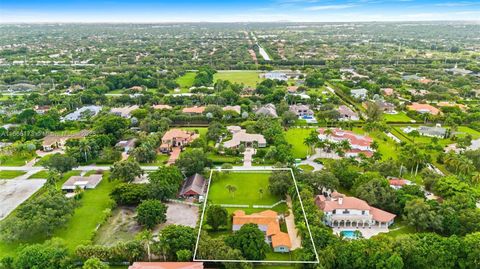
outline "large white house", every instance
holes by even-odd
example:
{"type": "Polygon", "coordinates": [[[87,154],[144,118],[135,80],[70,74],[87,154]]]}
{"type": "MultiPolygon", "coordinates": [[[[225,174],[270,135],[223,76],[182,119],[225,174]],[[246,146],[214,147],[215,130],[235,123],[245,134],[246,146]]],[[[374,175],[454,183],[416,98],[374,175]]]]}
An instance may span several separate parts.
{"type": "Polygon", "coordinates": [[[386,228],[393,224],[396,215],[371,206],[365,201],[355,197],[348,197],[337,192],[330,193],[332,194],[316,195],[315,202],[318,208],[324,212],[324,220],[325,224],[331,227],[349,227],[356,228],[379,227],[384,227],[386,228]]]}

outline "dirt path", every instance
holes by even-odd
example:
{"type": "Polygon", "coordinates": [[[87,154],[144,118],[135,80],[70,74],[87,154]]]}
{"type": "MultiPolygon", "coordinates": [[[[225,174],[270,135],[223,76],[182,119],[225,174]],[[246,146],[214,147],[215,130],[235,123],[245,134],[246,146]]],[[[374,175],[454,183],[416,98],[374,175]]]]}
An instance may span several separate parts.
{"type": "Polygon", "coordinates": [[[291,251],[296,249],[301,248],[301,239],[299,235],[298,236],[298,231],[295,224],[294,220],[294,216],[292,210],[292,204],[291,197],[287,195],[287,203],[289,210],[289,214],[285,219],[291,243],[292,246],[291,251]]]}

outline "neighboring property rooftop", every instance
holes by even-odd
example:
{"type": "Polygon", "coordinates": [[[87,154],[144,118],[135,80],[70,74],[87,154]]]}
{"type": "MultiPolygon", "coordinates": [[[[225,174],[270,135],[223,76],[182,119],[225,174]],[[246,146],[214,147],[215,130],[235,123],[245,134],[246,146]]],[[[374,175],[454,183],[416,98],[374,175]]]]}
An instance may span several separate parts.
{"type": "Polygon", "coordinates": [[[242,113],[241,112],[241,106],[237,105],[233,106],[226,106],[221,109],[224,111],[233,111],[237,113],[238,114],[242,113]]]}
{"type": "Polygon", "coordinates": [[[98,114],[101,111],[102,107],[100,106],[90,105],[92,106],[85,106],[81,108],[80,108],[73,112],[63,117],[63,120],[73,121],[80,120],[82,117],[84,113],[90,113],[94,116],[98,114]]]}
{"type": "Polygon", "coordinates": [[[181,196],[203,195],[205,193],[206,189],[206,182],[205,178],[201,175],[197,173],[187,178],[184,183],[180,192],[180,196],[181,196]]]}
{"type": "Polygon", "coordinates": [[[235,130],[235,132],[233,132],[232,139],[223,143],[224,148],[231,148],[239,146],[242,143],[251,143],[255,142],[257,143],[259,147],[265,147],[266,145],[266,140],[263,135],[259,134],[252,134],[246,133],[246,130],[235,130]]]}
{"type": "Polygon", "coordinates": [[[55,134],[53,133],[48,135],[44,137],[42,142],[42,146],[51,146],[57,144],[62,144],[66,142],[66,140],[71,139],[80,139],[84,138],[92,132],[88,130],[83,130],[77,133],[61,135],[63,134],[55,134]]]}
{"type": "Polygon", "coordinates": [[[154,109],[161,110],[170,110],[173,108],[170,105],[158,104],[154,105],[152,105],[153,110],[154,109]]]}
{"type": "Polygon", "coordinates": [[[62,190],[75,190],[78,186],[82,189],[92,189],[96,187],[100,182],[101,181],[103,176],[100,174],[94,174],[87,177],[83,176],[73,176],[68,179],[62,186],[62,190]]]}
{"type": "Polygon", "coordinates": [[[411,103],[413,104],[407,106],[408,109],[416,111],[420,113],[428,113],[434,115],[438,115],[442,112],[439,109],[428,104],[415,103],[411,103]]]}
{"type": "Polygon", "coordinates": [[[202,114],[205,110],[206,107],[204,106],[196,106],[192,107],[187,107],[182,109],[183,114],[184,113],[193,114],[202,114]]]}
{"type": "Polygon", "coordinates": [[[131,116],[131,112],[139,108],[139,106],[137,105],[133,105],[131,106],[119,107],[110,109],[110,112],[116,115],[120,116],[124,118],[128,118],[131,116]]]}
{"type": "Polygon", "coordinates": [[[344,210],[346,209],[364,211],[369,211],[375,221],[382,222],[389,222],[393,220],[396,216],[396,215],[382,210],[371,206],[365,201],[361,199],[354,197],[348,197],[340,193],[334,192],[331,197],[326,197],[322,195],[318,195],[316,198],[316,204],[322,211],[327,212],[332,212],[335,210],[344,210]]]}
{"type": "Polygon", "coordinates": [[[270,103],[258,108],[255,112],[255,114],[258,116],[262,115],[271,117],[276,118],[278,117],[275,106],[275,105],[270,103]]]}

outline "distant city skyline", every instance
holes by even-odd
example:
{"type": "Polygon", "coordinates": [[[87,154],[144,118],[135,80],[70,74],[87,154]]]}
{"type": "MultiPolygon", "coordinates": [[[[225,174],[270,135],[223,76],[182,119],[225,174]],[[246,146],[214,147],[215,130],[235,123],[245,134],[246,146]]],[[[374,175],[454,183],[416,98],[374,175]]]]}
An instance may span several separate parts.
{"type": "Polygon", "coordinates": [[[326,0],[260,0],[256,1],[248,0],[241,1],[237,0],[229,1],[212,0],[200,1],[165,1],[143,0],[130,1],[122,0],[87,1],[59,0],[46,0],[42,1],[30,0],[0,0],[0,23],[43,23],[52,22],[115,23],[198,22],[276,22],[280,21],[303,22],[339,22],[362,21],[408,21],[465,20],[480,21],[480,1],[426,0],[342,0],[338,1],[326,0]]]}

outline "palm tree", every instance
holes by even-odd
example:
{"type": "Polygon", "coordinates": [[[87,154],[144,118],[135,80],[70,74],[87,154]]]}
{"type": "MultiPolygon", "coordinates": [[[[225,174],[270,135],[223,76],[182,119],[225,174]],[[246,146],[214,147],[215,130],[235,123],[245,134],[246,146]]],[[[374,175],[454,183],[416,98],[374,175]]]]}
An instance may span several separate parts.
{"type": "Polygon", "coordinates": [[[303,143],[308,146],[308,149],[307,156],[309,152],[311,149],[313,154],[313,152],[312,147],[317,143],[319,139],[318,140],[318,135],[316,131],[312,131],[309,135],[309,136],[305,138],[303,143]]]}
{"type": "Polygon", "coordinates": [[[480,172],[478,172],[474,174],[471,179],[471,182],[476,185],[480,184],[480,172]]]}
{"type": "Polygon", "coordinates": [[[84,159],[86,163],[88,160],[88,154],[90,153],[91,147],[86,141],[81,141],[78,146],[79,147],[79,151],[83,153],[84,159]]]}
{"type": "Polygon", "coordinates": [[[228,184],[227,186],[226,184],[226,188],[229,192],[230,193],[232,194],[232,197],[234,197],[234,194],[237,189],[236,186],[228,184]]]}
{"type": "Polygon", "coordinates": [[[147,251],[148,261],[151,261],[151,248],[150,250],[151,243],[153,240],[153,234],[149,229],[145,230],[139,234],[138,233],[138,238],[144,245],[147,251]]]}

